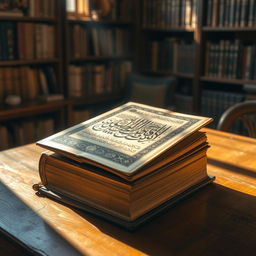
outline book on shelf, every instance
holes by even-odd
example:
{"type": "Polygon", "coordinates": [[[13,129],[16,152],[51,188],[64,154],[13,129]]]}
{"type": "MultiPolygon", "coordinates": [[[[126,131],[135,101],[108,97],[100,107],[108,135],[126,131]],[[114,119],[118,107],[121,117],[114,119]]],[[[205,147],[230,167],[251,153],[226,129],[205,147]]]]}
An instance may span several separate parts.
{"type": "Polygon", "coordinates": [[[91,20],[114,20],[129,21],[131,18],[132,1],[128,0],[120,0],[116,1],[108,0],[101,1],[97,0],[66,0],[66,8],[67,14],[70,19],[75,19],[79,18],[91,20]]]}
{"type": "Polygon", "coordinates": [[[205,72],[207,76],[211,76],[235,79],[256,80],[256,63],[255,59],[256,51],[256,46],[255,42],[249,41],[244,40],[244,41],[238,39],[236,40],[227,40],[211,41],[207,41],[206,48],[206,59],[205,72]]]}
{"type": "Polygon", "coordinates": [[[192,40],[178,40],[178,38],[168,37],[162,40],[158,40],[148,41],[145,48],[145,68],[150,71],[157,72],[175,72],[187,74],[191,75],[194,73],[195,53],[195,42],[192,40]]]}
{"type": "Polygon", "coordinates": [[[130,61],[112,61],[106,64],[96,64],[92,63],[78,66],[79,65],[69,65],[68,69],[69,75],[69,87],[68,89],[70,97],[87,97],[91,95],[98,95],[104,93],[119,91],[123,90],[125,86],[125,83],[128,73],[131,72],[132,65],[130,61]]]}
{"type": "Polygon", "coordinates": [[[55,1],[49,0],[24,0],[20,1],[10,0],[4,0],[0,2],[0,16],[5,17],[22,17],[26,16],[31,17],[43,17],[47,18],[50,17],[54,17],[55,11],[55,1]]]}
{"type": "Polygon", "coordinates": [[[79,123],[83,122],[89,119],[91,115],[90,110],[90,109],[85,108],[87,109],[73,109],[72,112],[72,121],[73,125],[75,125],[79,123]]]}
{"type": "Polygon", "coordinates": [[[255,26],[256,22],[255,14],[256,4],[255,0],[208,0],[207,3],[207,14],[206,25],[216,27],[251,27],[255,26]]]}
{"type": "Polygon", "coordinates": [[[0,24],[0,45],[1,43],[0,52],[0,61],[3,60],[12,60],[17,59],[17,54],[16,39],[17,41],[16,32],[16,24],[12,22],[6,21],[2,21],[0,24]]]}
{"type": "Polygon", "coordinates": [[[0,4],[0,17],[20,17],[24,16],[24,11],[28,6],[27,1],[1,1],[0,4]]]}
{"type": "Polygon", "coordinates": [[[84,58],[90,56],[94,56],[117,57],[115,56],[124,57],[131,56],[131,51],[129,41],[131,38],[131,36],[128,29],[124,28],[124,29],[112,27],[112,28],[101,26],[92,26],[84,27],[75,23],[74,25],[70,26],[70,35],[71,33],[70,42],[69,42],[71,46],[70,50],[70,54],[72,58],[84,58]]]}
{"type": "Polygon", "coordinates": [[[55,28],[53,25],[43,24],[38,24],[27,22],[17,22],[17,31],[16,35],[17,39],[15,42],[14,47],[18,49],[18,59],[23,60],[27,60],[38,59],[36,60],[54,58],[56,53],[55,44],[55,28]]]}
{"type": "Polygon", "coordinates": [[[43,99],[48,101],[59,100],[64,98],[63,94],[61,94],[57,84],[56,77],[53,67],[34,67],[23,66],[19,67],[0,67],[0,102],[4,102],[5,99],[10,95],[20,95],[22,102],[24,102],[39,99],[37,98],[43,99]]]}
{"type": "Polygon", "coordinates": [[[142,24],[144,28],[170,29],[179,27],[184,28],[190,28],[195,26],[197,22],[197,18],[198,0],[183,0],[185,1],[177,0],[143,0],[142,7],[143,5],[143,13],[142,18],[143,24],[142,24]]]}
{"type": "Polygon", "coordinates": [[[132,102],[129,102],[88,120],[37,142],[37,145],[51,151],[42,153],[39,163],[39,171],[41,182],[33,186],[39,194],[48,196],[53,199],[72,205],[100,216],[129,229],[134,229],[182,198],[212,181],[213,177],[208,176],[206,168],[207,158],[206,153],[209,146],[205,132],[199,130],[211,122],[211,118],[183,114],[132,102]]]}

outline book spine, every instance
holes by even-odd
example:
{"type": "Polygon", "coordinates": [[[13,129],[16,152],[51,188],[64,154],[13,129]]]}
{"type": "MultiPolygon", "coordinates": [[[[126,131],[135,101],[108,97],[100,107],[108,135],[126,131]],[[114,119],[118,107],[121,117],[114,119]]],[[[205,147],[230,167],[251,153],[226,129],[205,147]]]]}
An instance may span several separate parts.
{"type": "Polygon", "coordinates": [[[226,12],[226,0],[220,0],[219,5],[219,10],[220,14],[219,12],[219,17],[218,21],[219,27],[223,27],[224,25],[224,19],[226,12]]]}

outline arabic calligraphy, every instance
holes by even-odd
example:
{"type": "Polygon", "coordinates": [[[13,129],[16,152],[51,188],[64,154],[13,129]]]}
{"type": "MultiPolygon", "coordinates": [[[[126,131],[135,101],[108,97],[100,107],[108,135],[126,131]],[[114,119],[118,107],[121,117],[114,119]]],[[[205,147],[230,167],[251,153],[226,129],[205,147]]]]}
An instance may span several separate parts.
{"type": "Polygon", "coordinates": [[[154,121],[141,118],[125,118],[119,119],[111,118],[113,119],[108,119],[94,125],[92,128],[95,131],[100,131],[105,133],[110,134],[118,138],[123,138],[127,140],[134,140],[138,142],[143,142],[155,140],[157,138],[171,127],[165,124],[161,124],[154,121]]]}

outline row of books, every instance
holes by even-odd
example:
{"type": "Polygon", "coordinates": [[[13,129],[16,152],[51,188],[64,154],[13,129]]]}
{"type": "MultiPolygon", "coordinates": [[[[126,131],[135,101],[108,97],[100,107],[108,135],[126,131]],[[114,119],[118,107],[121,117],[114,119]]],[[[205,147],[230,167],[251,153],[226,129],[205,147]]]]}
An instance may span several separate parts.
{"type": "Polygon", "coordinates": [[[72,97],[84,97],[120,90],[124,88],[126,81],[127,74],[131,71],[131,61],[123,61],[121,62],[110,62],[106,64],[87,64],[80,66],[73,65],[69,65],[69,95],[72,97]]]}
{"type": "Polygon", "coordinates": [[[0,3],[0,16],[9,17],[21,17],[25,16],[32,17],[41,17],[45,18],[54,17],[55,13],[55,6],[56,2],[51,0],[24,0],[20,1],[10,0],[1,0],[0,3]]]}
{"type": "MultiPolygon", "coordinates": [[[[204,116],[208,116],[214,118],[213,122],[209,125],[212,128],[216,128],[218,123],[221,116],[224,112],[226,110],[230,107],[237,103],[244,101],[246,95],[242,92],[235,92],[227,91],[215,90],[205,89],[202,93],[201,110],[201,114],[204,116]]],[[[238,133],[242,133],[241,127],[236,125],[233,129],[232,132],[238,133]]]]}
{"type": "Polygon", "coordinates": [[[148,70],[158,72],[177,72],[189,74],[194,74],[195,54],[195,45],[194,41],[188,40],[179,40],[175,38],[165,38],[164,40],[152,41],[147,42],[146,50],[145,55],[145,68],[148,70]]]}
{"type": "Polygon", "coordinates": [[[9,95],[20,95],[22,102],[34,100],[40,97],[45,97],[49,95],[54,95],[58,93],[58,89],[55,72],[52,67],[47,66],[35,68],[33,68],[26,66],[19,67],[6,67],[0,68],[0,103],[3,103],[9,95]]]}
{"type": "Polygon", "coordinates": [[[18,45],[19,59],[32,59],[53,58],[56,56],[55,37],[55,33],[56,33],[54,25],[43,24],[29,23],[23,22],[25,23],[18,23],[17,25],[18,41],[17,39],[18,45]]]}
{"type": "Polygon", "coordinates": [[[207,0],[207,12],[206,25],[216,27],[251,27],[256,25],[256,0],[207,0]]]}
{"type": "Polygon", "coordinates": [[[35,142],[39,139],[43,138],[50,135],[54,133],[55,129],[54,118],[44,117],[41,119],[35,120],[30,119],[28,120],[11,122],[3,124],[0,124],[0,138],[1,136],[0,150],[8,149],[9,148],[35,142]]]}
{"type": "Polygon", "coordinates": [[[143,27],[148,28],[153,28],[166,29],[178,27],[195,27],[197,20],[197,16],[198,0],[143,0],[143,27]]]}
{"type": "Polygon", "coordinates": [[[107,0],[103,1],[93,0],[66,0],[66,8],[69,18],[86,18],[94,20],[111,20],[130,21],[131,19],[132,1],[128,0],[121,0],[115,1],[107,0]]]}
{"type": "Polygon", "coordinates": [[[205,74],[208,76],[216,76],[226,78],[240,78],[250,80],[256,80],[256,44],[251,42],[243,42],[240,40],[221,40],[219,41],[208,41],[206,47],[206,59],[205,74]]]}
{"type": "Polygon", "coordinates": [[[41,24],[24,22],[17,22],[19,23],[11,22],[0,22],[0,60],[13,60],[18,59],[22,60],[39,59],[52,58],[56,55],[55,50],[54,34],[55,34],[54,26],[45,24],[41,24]]]}
{"type": "Polygon", "coordinates": [[[71,57],[78,58],[90,56],[129,56],[131,52],[130,35],[130,31],[126,29],[117,28],[113,27],[98,27],[92,26],[89,27],[76,24],[70,27],[70,45],[71,57]]]}

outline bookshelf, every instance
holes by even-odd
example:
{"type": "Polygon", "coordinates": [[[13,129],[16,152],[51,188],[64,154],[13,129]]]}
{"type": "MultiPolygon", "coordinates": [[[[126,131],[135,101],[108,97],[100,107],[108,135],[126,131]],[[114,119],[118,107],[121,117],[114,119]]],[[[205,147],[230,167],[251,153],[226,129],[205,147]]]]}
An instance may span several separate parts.
{"type": "MultiPolygon", "coordinates": [[[[133,19],[133,1],[124,0],[120,1],[109,1],[79,0],[77,1],[66,1],[66,53],[65,57],[66,75],[66,81],[67,97],[72,101],[70,109],[72,112],[70,116],[76,116],[76,111],[81,113],[84,112],[84,117],[93,116],[99,112],[94,110],[104,105],[110,107],[112,103],[122,98],[126,83],[126,76],[132,70],[133,52],[133,45],[132,41],[134,28],[133,19]]],[[[71,120],[70,125],[78,121],[71,120]]]]}
{"type": "Polygon", "coordinates": [[[193,97],[193,85],[195,77],[195,65],[192,64],[197,61],[195,36],[197,29],[197,14],[198,10],[197,1],[175,1],[163,0],[165,1],[140,0],[140,7],[141,12],[140,17],[140,27],[141,49],[144,49],[140,56],[140,72],[141,72],[150,76],[171,76],[175,77],[177,81],[176,86],[176,94],[174,98],[174,102],[170,103],[171,107],[178,110],[178,102],[185,99],[185,105],[187,108],[180,110],[188,113],[192,113],[193,97]],[[185,88],[178,88],[181,86],[185,88]]]}
{"type": "MultiPolygon", "coordinates": [[[[37,128],[36,122],[51,117],[55,131],[93,116],[106,109],[116,105],[123,98],[126,84],[126,74],[131,70],[154,77],[168,77],[172,76],[176,78],[176,86],[174,100],[170,105],[177,111],[199,114],[207,113],[218,120],[220,112],[237,101],[245,99],[246,88],[250,91],[250,95],[256,95],[256,64],[255,60],[256,48],[256,0],[141,0],[137,1],[121,0],[112,1],[88,0],[32,0],[28,1],[6,1],[6,3],[18,3],[22,6],[0,5],[0,137],[4,136],[17,124],[34,119],[37,128]],[[9,95],[19,95],[21,103],[12,107],[5,103],[9,95]],[[226,96],[228,92],[237,93],[228,104],[226,96]]],[[[20,145],[14,141],[7,147],[20,145]]],[[[9,137],[15,137],[13,131],[9,137]]]]}
{"type": "Polygon", "coordinates": [[[61,10],[62,0],[32,0],[30,1],[7,1],[0,3],[0,36],[1,40],[0,59],[0,137],[5,138],[5,142],[1,144],[1,150],[11,147],[33,142],[58,130],[65,126],[65,111],[67,103],[63,96],[64,90],[62,76],[62,56],[61,41],[62,25],[61,10]]]}
{"type": "MultiPolygon", "coordinates": [[[[255,34],[256,30],[256,0],[234,1],[221,1],[212,0],[207,2],[201,1],[201,6],[204,11],[201,15],[201,36],[202,40],[199,54],[201,59],[200,70],[200,75],[197,86],[199,96],[198,107],[202,114],[206,112],[210,113],[217,120],[212,124],[214,129],[222,113],[229,107],[239,102],[243,101],[248,97],[244,86],[247,84],[254,85],[256,90],[255,52],[256,46],[255,34]]],[[[238,126],[234,132],[242,132],[238,126]]]]}
{"type": "Polygon", "coordinates": [[[216,119],[213,127],[215,127],[221,112],[231,105],[245,99],[244,84],[256,85],[256,65],[255,61],[256,45],[255,35],[256,23],[256,0],[212,0],[208,1],[198,0],[166,0],[162,1],[154,0],[140,0],[140,46],[142,50],[140,56],[140,72],[153,76],[165,76],[170,75],[176,77],[177,81],[174,108],[178,111],[200,114],[208,114],[216,119]],[[229,92],[235,93],[234,97],[221,97],[228,94],[229,92]]]}

